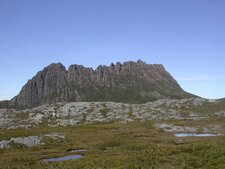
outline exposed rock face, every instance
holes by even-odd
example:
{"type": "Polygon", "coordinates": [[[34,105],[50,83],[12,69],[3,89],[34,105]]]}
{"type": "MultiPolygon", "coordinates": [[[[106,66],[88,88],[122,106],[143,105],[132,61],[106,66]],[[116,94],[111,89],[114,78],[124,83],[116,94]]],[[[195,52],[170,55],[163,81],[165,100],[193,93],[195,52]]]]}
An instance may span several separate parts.
{"type": "Polygon", "coordinates": [[[61,63],[55,64],[51,64],[38,73],[30,80],[27,83],[22,89],[18,95],[11,100],[8,104],[14,107],[20,108],[33,107],[44,104],[49,103],[76,101],[105,101],[128,102],[138,103],[167,98],[179,98],[194,97],[191,94],[184,92],[172,76],[164,69],[163,65],[157,64],[147,64],[139,60],[136,62],[129,62],[112,64],[109,66],[98,66],[95,71],[91,68],[86,68],[81,65],[71,65],[67,70],[61,63]]]}
{"type": "Polygon", "coordinates": [[[36,76],[27,82],[27,83],[22,89],[18,96],[17,96],[12,100],[15,104],[19,106],[23,106],[27,107],[36,106],[41,104],[46,103],[56,102],[61,100],[65,97],[67,97],[66,95],[68,90],[67,81],[67,72],[65,68],[62,64],[51,64],[42,71],[38,72],[36,76]]]}

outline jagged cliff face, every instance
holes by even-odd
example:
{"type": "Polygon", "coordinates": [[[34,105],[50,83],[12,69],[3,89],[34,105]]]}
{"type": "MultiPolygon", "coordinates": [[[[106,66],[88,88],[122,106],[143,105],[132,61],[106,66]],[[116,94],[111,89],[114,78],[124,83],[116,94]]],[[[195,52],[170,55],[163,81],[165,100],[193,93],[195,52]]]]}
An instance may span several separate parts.
{"type": "Polygon", "coordinates": [[[59,102],[78,101],[108,101],[125,102],[138,103],[167,98],[180,98],[193,97],[193,95],[184,92],[172,76],[166,71],[162,65],[158,64],[147,64],[141,61],[136,62],[129,62],[113,64],[109,66],[98,66],[96,70],[90,68],[86,68],[81,65],[72,65],[67,69],[60,63],[50,65],[39,72],[30,80],[27,83],[22,89],[18,95],[11,100],[9,104],[14,107],[22,108],[29,107],[34,107],[42,104],[59,102]]]}

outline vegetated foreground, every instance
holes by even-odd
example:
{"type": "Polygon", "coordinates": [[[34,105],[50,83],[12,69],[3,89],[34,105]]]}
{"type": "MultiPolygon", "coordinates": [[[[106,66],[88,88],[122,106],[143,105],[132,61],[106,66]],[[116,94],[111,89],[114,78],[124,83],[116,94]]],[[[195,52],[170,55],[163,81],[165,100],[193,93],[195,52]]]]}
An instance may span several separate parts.
{"type": "Polygon", "coordinates": [[[44,108],[43,107],[20,111],[4,109],[0,111],[1,118],[0,151],[0,168],[64,168],[68,169],[85,168],[92,169],[107,168],[121,168],[125,169],[136,168],[157,168],[162,169],[197,168],[208,169],[225,168],[225,141],[224,137],[225,107],[224,101],[220,100],[214,100],[196,99],[168,100],[164,100],[138,105],[107,102],[101,103],[69,103],[65,104],[61,103],[44,108]],[[57,157],[61,157],[74,154],[83,156],[83,158],[73,160],[58,162],[46,162],[42,159],[57,157]],[[174,137],[178,133],[199,133],[220,134],[220,136],[210,137],[174,137]],[[35,121],[28,122],[31,116],[35,121]],[[71,152],[76,149],[85,151],[71,152]],[[9,116],[5,116],[7,111],[9,116]],[[116,114],[117,119],[112,114],[116,114]],[[95,121],[89,119],[99,119],[95,121]]]}

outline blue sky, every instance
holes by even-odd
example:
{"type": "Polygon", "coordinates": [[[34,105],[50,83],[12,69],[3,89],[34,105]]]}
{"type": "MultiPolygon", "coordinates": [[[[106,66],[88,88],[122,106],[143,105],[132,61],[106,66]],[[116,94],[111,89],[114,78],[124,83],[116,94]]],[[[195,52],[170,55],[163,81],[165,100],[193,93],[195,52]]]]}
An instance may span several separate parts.
{"type": "Polygon", "coordinates": [[[162,63],[166,68],[186,91],[208,98],[218,98],[225,97],[225,21],[225,0],[219,0],[109,0],[0,0],[0,100],[9,99],[18,94],[22,86],[39,71],[52,62],[61,62],[67,67],[71,64],[82,64],[89,67],[96,67],[100,64],[108,65],[112,62],[134,60],[140,59],[149,63],[162,63]]]}

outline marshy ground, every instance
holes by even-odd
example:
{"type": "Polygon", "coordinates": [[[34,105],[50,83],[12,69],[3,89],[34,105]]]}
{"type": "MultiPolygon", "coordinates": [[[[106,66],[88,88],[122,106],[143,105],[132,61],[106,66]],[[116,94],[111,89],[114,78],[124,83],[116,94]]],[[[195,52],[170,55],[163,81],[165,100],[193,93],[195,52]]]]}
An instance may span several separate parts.
{"type": "MultiPolygon", "coordinates": [[[[122,168],[126,169],[133,168],[163,168],[161,169],[175,168],[225,168],[225,136],[211,137],[203,137],[199,138],[195,137],[176,138],[172,133],[166,132],[160,129],[155,129],[153,121],[146,121],[144,122],[132,122],[124,124],[113,122],[109,123],[89,124],[77,126],[72,126],[49,128],[51,127],[44,126],[31,129],[25,129],[1,130],[1,137],[5,139],[12,137],[17,137],[35,135],[42,135],[50,133],[57,133],[65,136],[65,139],[52,139],[46,140],[44,145],[37,146],[28,148],[23,146],[13,145],[9,148],[0,150],[0,168],[64,168],[68,169],[81,168],[122,168]],[[65,156],[73,154],[82,155],[84,158],[68,161],[58,162],[43,162],[42,159],[65,156]],[[73,153],[70,151],[73,149],[84,149],[87,151],[73,153]]],[[[199,125],[210,122],[208,121],[194,121],[199,125]]],[[[178,123],[186,124],[187,123],[192,123],[192,121],[179,121],[178,123]]],[[[221,119],[217,122],[220,123],[225,122],[225,119],[221,119]]],[[[172,123],[172,121],[168,121],[168,123],[172,123]]]]}
{"type": "Polygon", "coordinates": [[[0,132],[0,144],[2,147],[0,150],[0,168],[5,169],[9,168],[28,169],[50,168],[59,169],[103,169],[107,168],[126,169],[154,169],[190,169],[194,168],[211,169],[225,169],[225,119],[224,114],[225,106],[224,101],[193,100],[159,101],[142,105],[134,105],[111,103],[81,103],[73,103],[56,105],[48,109],[45,107],[23,111],[7,110],[1,110],[2,120],[0,132]],[[46,162],[45,159],[68,156],[70,155],[80,155],[84,158],[58,162],[46,162]],[[178,133],[201,134],[220,134],[219,136],[209,137],[174,137],[178,133]],[[54,125],[58,120],[62,125],[54,125]],[[32,121],[29,122],[30,117],[34,117],[32,121]],[[72,120],[77,123],[67,123],[72,120]],[[90,104],[89,108],[86,104],[90,104]]]}

